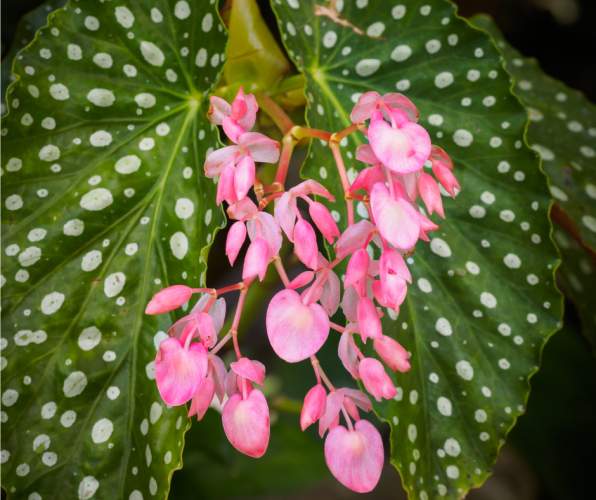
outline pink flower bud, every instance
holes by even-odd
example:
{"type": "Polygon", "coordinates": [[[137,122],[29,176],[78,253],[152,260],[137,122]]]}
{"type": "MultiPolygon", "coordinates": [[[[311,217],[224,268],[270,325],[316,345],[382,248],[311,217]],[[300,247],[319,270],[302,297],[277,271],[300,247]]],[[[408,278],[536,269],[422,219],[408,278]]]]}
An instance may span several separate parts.
{"type": "Polygon", "coordinates": [[[378,312],[372,301],[369,297],[365,296],[359,298],[357,308],[358,328],[363,341],[366,342],[366,338],[376,338],[382,336],[382,327],[378,312]]]}
{"type": "Polygon", "coordinates": [[[231,265],[233,266],[235,261],[246,238],[246,228],[244,222],[240,221],[236,221],[229,229],[226,241],[226,249],[225,251],[231,265]]]}
{"type": "Polygon", "coordinates": [[[262,457],[267,450],[270,434],[270,417],[267,402],[262,392],[254,388],[244,400],[238,393],[232,395],[225,404],[222,414],[222,420],[224,431],[232,446],[242,453],[254,458],[262,457]]]}
{"type": "Polygon", "coordinates": [[[311,271],[304,271],[297,276],[288,284],[288,288],[293,289],[297,289],[302,287],[310,283],[313,279],[315,274],[311,271]]]}
{"type": "Polygon", "coordinates": [[[303,219],[300,219],[296,224],[294,228],[293,238],[294,244],[294,250],[297,256],[303,264],[312,269],[316,269],[318,261],[318,247],[315,233],[311,225],[303,219]]]}
{"type": "Polygon", "coordinates": [[[382,337],[374,339],[373,344],[375,350],[380,357],[392,370],[404,373],[410,370],[409,354],[404,347],[392,338],[387,336],[382,336],[382,337]]]}
{"type": "Polygon", "coordinates": [[[261,238],[256,238],[250,245],[246,253],[244,263],[242,277],[243,280],[251,279],[258,276],[261,282],[264,279],[270,259],[269,252],[269,248],[266,241],[261,238]]]}
{"type": "Polygon", "coordinates": [[[330,244],[332,244],[335,238],[339,237],[340,233],[336,223],[328,209],[322,204],[318,202],[311,202],[309,205],[309,214],[315,224],[323,236],[328,242],[330,244]]]}
{"type": "Polygon", "coordinates": [[[210,314],[203,312],[199,312],[197,315],[197,319],[199,335],[202,342],[207,348],[213,347],[215,345],[217,338],[217,334],[212,316],[210,314]]]}
{"type": "Polygon", "coordinates": [[[338,345],[338,356],[344,367],[352,376],[354,379],[358,380],[359,378],[358,366],[359,362],[358,357],[358,350],[353,338],[352,333],[346,332],[342,333],[338,345]]]}
{"type": "Polygon", "coordinates": [[[326,439],[324,449],[326,464],[333,475],[341,484],[354,491],[360,493],[366,493],[371,491],[376,487],[382,472],[384,461],[384,451],[381,436],[375,427],[366,420],[360,420],[355,423],[354,430],[349,430],[342,426],[336,426],[329,433],[326,439]]]}
{"type": "Polygon", "coordinates": [[[207,373],[207,355],[206,350],[202,344],[194,343],[187,350],[178,339],[170,337],[161,342],[155,361],[155,376],[158,389],[163,400],[168,406],[182,405],[191,399],[207,373]]]}
{"type": "Polygon", "coordinates": [[[324,414],[326,401],[326,392],[324,388],[321,384],[317,384],[309,390],[305,397],[300,417],[300,424],[302,431],[303,431],[311,425],[320,419],[323,414],[324,414]]]}
{"type": "Polygon", "coordinates": [[[184,285],[174,285],[163,289],[156,293],[146,307],[145,314],[153,315],[165,313],[177,309],[187,302],[191,297],[193,293],[192,288],[184,285]]]}
{"type": "Polygon", "coordinates": [[[365,388],[377,401],[381,401],[383,399],[391,399],[398,393],[391,379],[387,374],[382,364],[377,360],[373,358],[365,358],[360,361],[359,368],[359,373],[365,388]]]}
{"type": "Polygon", "coordinates": [[[234,186],[234,182],[235,170],[232,163],[223,167],[217,186],[216,198],[216,202],[218,205],[225,201],[232,203],[237,201],[234,186]]]}
{"type": "Polygon", "coordinates": [[[441,198],[441,194],[438,186],[434,179],[428,174],[421,172],[418,181],[418,189],[421,197],[426,207],[429,214],[436,212],[443,218],[445,217],[441,198]]]}
{"type": "Polygon", "coordinates": [[[354,286],[361,296],[365,293],[367,279],[370,261],[370,258],[366,249],[361,248],[352,254],[352,255],[348,263],[345,278],[345,287],[354,286]]]}
{"type": "Polygon", "coordinates": [[[443,165],[433,163],[433,168],[432,166],[433,173],[437,179],[445,189],[449,193],[451,197],[455,197],[460,190],[460,186],[457,180],[450,169],[443,165]]]}

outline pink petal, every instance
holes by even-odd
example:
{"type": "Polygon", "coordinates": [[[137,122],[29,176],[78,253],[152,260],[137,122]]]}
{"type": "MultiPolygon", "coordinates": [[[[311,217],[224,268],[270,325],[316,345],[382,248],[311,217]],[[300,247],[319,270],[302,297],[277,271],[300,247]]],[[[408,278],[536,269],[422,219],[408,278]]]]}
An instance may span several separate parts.
{"type": "Polygon", "coordinates": [[[338,345],[338,356],[346,370],[350,373],[353,378],[357,380],[360,378],[358,370],[359,359],[358,356],[358,350],[355,344],[352,334],[344,331],[341,335],[338,345]]]}
{"type": "Polygon", "coordinates": [[[350,115],[351,123],[361,123],[370,118],[371,114],[376,107],[377,103],[381,98],[377,92],[373,91],[369,91],[362,94],[359,98],[350,115]]]}
{"type": "Polygon", "coordinates": [[[226,249],[225,251],[231,265],[233,266],[235,261],[246,238],[246,228],[244,222],[238,221],[231,226],[226,239],[226,249]]]}
{"type": "Polygon", "coordinates": [[[247,131],[243,127],[238,124],[235,120],[230,117],[224,117],[222,124],[224,132],[226,135],[232,142],[237,143],[240,135],[247,131]]]}
{"type": "Polygon", "coordinates": [[[451,197],[455,197],[459,191],[460,187],[459,183],[454,175],[450,169],[444,165],[437,163],[433,163],[433,168],[432,166],[433,173],[437,179],[449,194],[451,197]]]}
{"type": "Polygon", "coordinates": [[[270,257],[277,255],[281,247],[283,240],[281,232],[278,223],[272,215],[266,212],[259,212],[253,219],[247,222],[247,231],[250,238],[253,241],[258,238],[263,238],[267,243],[269,250],[270,257]]]}
{"type": "Polygon", "coordinates": [[[374,227],[368,220],[362,220],[354,224],[349,225],[345,231],[340,236],[335,245],[336,256],[341,259],[351,254],[361,247],[365,246],[370,235],[374,229],[374,227]]]}
{"type": "Polygon", "coordinates": [[[246,94],[244,97],[244,113],[237,118],[239,125],[243,127],[247,131],[251,130],[255,124],[257,111],[258,111],[258,105],[255,96],[252,94],[246,94]]]}
{"type": "Polygon", "coordinates": [[[231,203],[237,201],[234,186],[235,169],[232,164],[228,164],[223,169],[220,176],[217,187],[216,200],[216,204],[221,204],[223,200],[231,203]]]}
{"type": "Polygon", "coordinates": [[[410,99],[403,95],[399,93],[388,93],[383,96],[383,100],[384,104],[391,108],[396,110],[400,110],[406,113],[410,121],[414,122],[418,121],[419,115],[418,109],[410,99]]]}
{"type": "Polygon", "coordinates": [[[239,200],[245,198],[249,190],[253,187],[255,180],[255,165],[254,161],[250,155],[243,155],[238,162],[236,166],[234,178],[234,185],[236,197],[239,200]]]}
{"type": "Polygon", "coordinates": [[[266,327],[269,340],[274,351],[279,357],[288,362],[297,362],[308,358],[317,352],[325,342],[329,333],[329,318],[321,306],[317,304],[304,305],[300,299],[300,295],[293,290],[286,289],[279,292],[273,297],[268,306],[266,318],[266,327]]]}
{"type": "Polygon", "coordinates": [[[429,214],[436,212],[443,218],[445,217],[441,198],[441,194],[438,186],[434,179],[428,174],[421,172],[418,181],[418,190],[429,214]]]}
{"type": "Polygon", "coordinates": [[[286,235],[289,240],[292,241],[293,230],[295,225],[297,209],[296,202],[296,198],[289,192],[285,192],[282,196],[275,201],[274,216],[279,225],[286,235]]]}
{"type": "Polygon", "coordinates": [[[364,419],[356,422],[354,431],[350,431],[343,426],[338,426],[331,430],[325,441],[325,457],[327,465],[333,475],[341,484],[358,493],[366,493],[371,491],[376,487],[382,472],[384,461],[384,451],[381,436],[374,426],[364,419]]]}
{"type": "Polygon", "coordinates": [[[360,248],[353,253],[348,263],[344,281],[345,287],[354,286],[359,293],[359,294],[363,295],[365,291],[366,282],[369,270],[370,258],[366,249],[360,248]]]}
{"type": "Polygon", "coordinates": [[[380,233],[383,238],[397,248],[401,250],[410,250],[416,244],[420,231],[417,212],[408,202],[400,198],[396,200],[391,197],[386,187],[382,183],[378,183],[373,186],[371,194],[371,206],[374,218],[380,233]]]}
{"type": "Polygon", "coordinates": [[[412,282],[411,274],[402,255],[394,249],[386,248],[383,252],[379,261],[379,270],[382,281],[387,275],[394,275],[410,283],[412,282]]]}
{"type": "Polygon", "coordinates": [[[168,406],[174,406],[184,404],[192,398],[197,388],[207,374],[207,354],[205,349],[201,344],[193,343],[187,351],[178,339],[170,337],[161,342],[155,361],[155,375],[158,389],[163,400],[168,406]]]}
{"type": "Polygon", "coordinates": [[[257,389],[253,389],[245,400],[238,394],[232,395],[223,408],[222,419],[224,431],[232,446],[242,453],[254,458],[262,457],[267,450],[270,434],[270,420],[267,402],[262,392],[257,389]]]}
{"type": "Polygon", "coordinates": [[[231,369],[239,376],[261,385],[263,384],[265,377],[265,366],[258,361],[251,360],[245,357],[243,357],[230,364],[231,369]]]}
{"type": "Polygon", "coordinates": [[[294,290],[302,287],[306,285],[312,281],[314,277],[314,273],[311,271],[304,271],[297,276],[291,281],[287,287],[294,290]]]}
{"type": "Polygon", "coordinates": [[[366,342],[366,338],[376,338],[382,336],[382,328],[380,319],[377,310],[372,301],[369,297],[364,296],[359,298],[357,308],[358,328],[363,341],[366,342]]]}
{"type": "Polygon", "coordinates": [[[270,259],[269,248],[266,241],[261,238],[256,238],[249,246],[247,251],[245,257],[242,275],[242,279],[245,280],[251,279],[258,276],[260,281],[264,279],[270,259]]]}
{"type": "Polygon", "coordinates": [[[387,374],[382,364],[377,359],[371,358],[365,358],[360,361],[359,368],[359,373],[365,388],[377,401],[381,401],[383,399],[391,399],[398,393],[391,379],[387,374]]]}
{"type": "Polygon", "coordinates": [[[225,385],[227,372],[224,363],[219,356],[211,354],[209,356],[209,364],[210,374],[213,380],[215,392],[220,402],[223,402],[224,397],[225,393],[225,385]]]}
{"type": "Polygon", "coordinates": [[[202,420],[214,396],[214,380],[209,376],[204,378],[193,396],[188,414],[189,417],[196,415],[197,420],[202,420]]]}
{"type": "Polygon", "coordinates": [[[366,412],[370,412],[372,409],[372,404],[369,399],[367,395],[362,392],[362,391],[350,388],[342,388],[341,391],[343,391],[345,398],[349,398],[351,400],[361,409],[366,412]]]}
{"type": "Polygon", "coordinates": [[[238,146],[227,146],[216,150],[209,153],[204,164],[204,169],[206,177],[212,178],[221,175],[223,167],[232,161],[238,151],[238,146]]]}
{"type": "Polygon", "coordinates": [[[374,184],[378,182],[385,182],[385,175],[381,166],[375,166],[366,168],[360,172],[352,184],[350,189],[353,193],[361,189],[369,192],[374,184]]]}
{"type": "Polygon", "coordinates": [[[392,338],[387,336],[384,336],[374,339],[374,349],[380,357],[392,370],[400,372],[406,372],[410,370],[409,354],[404,347],[392,338]]]}
{"type": "Polygon", "coordinates": [[[380,161],[374,153],[370,144],[362,144],[357,147],[356,154],[356,158],[357,160],[370,165],[379,165],[380,161]]]}
{"type": "Polygon", "coordinates": [[[318,261],[318,246],[315,232],[311,225],[303,219],[300,219],[295,226],[293,235],[294,251],[301,262],[311,269],[316,269],[318,261]]]}
{"type": "Polygon", "coordinates": [[[216,125],[221,125],[225,117],[230,116],[231,112],[231,106],[223,99],[219,97],[215,96],[210,96],[210,106],[208,112],[208,117],[211,122],[216,125]]]}
{"type": "Polygon", "coordinates": [[[249,150],[255,162],[274,163],[278,161],[280,152],[279,143],[260,133],[254,132],[246,132],[239,137],[238,144],[249,150]]]}
{"type": "Polygon", "coordinates": [[[327,396],[324,413],[319,420],[319,436],[322,437],[327,430],[338,425],[339,421],[339,413],[340,413],[344,398],[344,393],[340,390],[330,392],[327,396]]]}
{"type": "Polygon", "coordinates": [[[323,285],[319,299],[320,303],[330,317],[338,310],[340,300],[340,295],[341,287],[339,278],[334,271],[329,270],[327,278],[323,285]]]}
{"type": "Polygon", "coordinates": [[[193,293],[192,289],[190,287],[183,285],[174,285],[163,289],[156,293],[146,307],[145,314],[153,315],[160,314],[174,310],[180,307],[190,299],[193,293]]]}
{"type": "Polygon", "coordinates": [[[328,209],[322,204],[318,202],[311,202],[309,206],[309,214],[315,224],[323,236],[328,242],[330,244],[332,244],[335,238],[339,237],[340,233],[336,223],[328,209]]]}
{"type": "Polygon", "coordinates": [[[303,431],[321,418],[325,411],[326,401],[326,392],[324,388],[321,384],[317,384],[309,390],[304,399],[300,417],[300,422],[301,430],[303,431]]]}
{"type": "Polygon", "coordinates": [[[434,145],[431,148],[431,152],[430,159],[432,164],[435,165],[435,164],[450,169],[448,170],[453,170],[453,164],[451,159],[444,149],[438,146],[434,145]]]}
{"type": "Polygon", "coordinates": [[[201,311],[198,315],[198,328],[200,337],[203,344],[208,348],[210,348],[214,346],[217,340],[217,333],[214,325],[213,318],[209,314],[201,311]]]}
{"type": "Polygon", "coordinates": [[[341,305],[343,313],[350,322],[357,322],[357,307],[359,296],[355,289],[351,287],[345,289],[342,299],[341,305]]]}

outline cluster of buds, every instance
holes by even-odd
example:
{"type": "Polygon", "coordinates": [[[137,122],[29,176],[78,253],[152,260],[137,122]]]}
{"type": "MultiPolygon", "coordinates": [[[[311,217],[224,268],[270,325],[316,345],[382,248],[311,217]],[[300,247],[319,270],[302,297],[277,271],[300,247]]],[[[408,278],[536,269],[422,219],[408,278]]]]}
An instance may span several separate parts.
{"type": "Polygon", "coordinates": [[[259,106],[255,97],[240,90],[231,105],[221,98],[211,97],[210,121],[221,126],[232,144],[210,153],[205,160],[205,175],[218,178],[217,204],[226,203],[228,217],[234,221],[227,234],[226,255],[233,266],[248,236],[249,244],[244,257],[241,282],[217,289],[173,285],[157,293],[146,308],[147,314],[164,314],[188,303],[193,294],[202,294],[190,313],[172,325],[156,356],[156,382],[162,398],[168,406],[190,403],[189,415],[201,419],[211,405],[221,409],[223,428],[232,446],[255,459],[266,453],[270,432],[269,407],[261,389],[266,373],[264,364],[241,355],[237,330],[249,287],[264,277],[270,264],[275,267],[285,287],[273,296],[267,308],[266,331],[272,350],[289,364],[309,360],[313,367],[315,384],[306,394],[299,421],[302,431],[317,422],[321,438],[326,434],[324,452],[329,471],[345,486],[357,492],[370,492],[379,481],[384,461],[383,442],[377,429],[359,414],[373,409],[366,392],[348,387],[336,388],[323,370],[316,355],[333,329],[339,333],[338,356],[345,368],[376,401],[394,398],[398,392],[388,371],[403,372],[410,370],[409,353],[393,338],[383,335],[381,322],[384,308],[398,313],[412,279],[403,255],[413,250],[418,240],[428,240],[427,234],[439,227],[428,218],[433,212],[444,218],[441,191],[454,197],[459,189],[451,161],[443,149],[432,145],[427,131],[417,123],[419,111],[407,97],[394,93],[381,96],[374,91],[363,94],[351,113],[352,126],[335,133],[293,125],[274,101],[264,97],[260,104],[284,132],[283,146],[259,132],[252,132],[259,106]],[[343,186],[348,226],[341,232],[325,203],[335,201],[328,189],[309,179],[287,190],[283,189],[294,146],[303,138],[317,138],[329,144],[343,186]],[[356,159],[367,165],[350,184],[340,149],[342,139],[352,133],[362,133],[369,141],[357,149],[356,159]],[[279,254],[284,235],[305,269],[290,280],[279,254]],[[257,178],[255,162],[278,163],[275,182],[265,187],[257,178]],[[225,293],[239,291],[239,299],[229,331],[220,337],[226,313],[225,293]],[[217,354],[231,339],[236,359],[228,369],[217,354]],[[366,205],[368,218],[355,222],[353,203],[357,200],[366,205]],[[333,250],[329,260],[320,252],[317,231],[333,250]],[[369,338],[378,357],[365,356],[358,346],[366,343],[369,338]],[[330,321],[340,307],[347,322],[343,326],[330,321]],[[348,260],[342,282],[337,272],[348,260]],[[434,177],[423,170],[425,165],[431,166],[434,177]],[[266,208],[274,202],[273,215],[266,208]],[[420,197],[425,211],[417,204],[420,197]]]}

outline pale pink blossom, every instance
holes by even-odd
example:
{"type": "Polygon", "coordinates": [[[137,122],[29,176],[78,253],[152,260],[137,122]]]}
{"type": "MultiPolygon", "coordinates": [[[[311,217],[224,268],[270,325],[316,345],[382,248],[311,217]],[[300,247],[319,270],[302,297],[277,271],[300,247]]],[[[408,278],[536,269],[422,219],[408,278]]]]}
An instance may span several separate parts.
{"type": "Polygon", "coordinates": [[[267,449],[270,435],[270,417],[267,402],[262,392],[257,389],[254,389],[245,397],[238,393],[232,395],[224,406],[222,414],[222,421],[225,434],[232,445],[239,451],[251,457],[256,458],[263,456],[267,449]]]}
{"type": "Polygon", "coordinates": [[[412,101],[405,96],[399,93],[388,93],[382,96],[373,90],[362,94],[351,112],[350,118],[353,123],[361,123],[371,118],[375,111],[388,112],[393,109],[400,110],[406,114],[409,120],[414,122],[418,120],[419,113],[412,101]]]}
{"type": "Polygon", "coordinates": [[[208,111],[208,116],[211,122],[217,125],[222,125],[226,134],[232,141],[236,142],[239,135],[252,129],[256,120],[256,114],[258,110],[258,106],[254,94],[245,94],[241,86],[231,105],[221,98],[216,96],[210,96],[210,107],[208,111]]]}
{"type": "Polygon", "coordinates": [[[270,302],[267,310],[266,323],[267,334],[271,345],[276,354],[285,361],[292,363],[304,360],[317,352],[327,339],[329,332],[329,319],[323,308],[318,304],[312,304],[306,305],[302,302],[299,294],[293,290],[287,289],[277,293],[270,302]]]}
{"type": "Polygon", "coordinates": [[[335,478],[346,487],[358,493],[364,493],[372,491],[379,481],[384,463],[384,451],[381,436],[375,427],[366,420],[359,420],[355,425],[353,430],[349,430],[340,425],[333,428],[329,433],[325,441],[325,459],[328,467],[335,478]]]}

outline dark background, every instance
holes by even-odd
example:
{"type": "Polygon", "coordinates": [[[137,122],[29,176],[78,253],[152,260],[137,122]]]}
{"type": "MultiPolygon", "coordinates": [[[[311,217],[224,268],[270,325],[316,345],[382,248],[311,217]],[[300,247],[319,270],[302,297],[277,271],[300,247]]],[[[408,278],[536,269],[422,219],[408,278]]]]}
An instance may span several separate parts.
{"type": "MultiPolygon", "coordinates": [[[[566,328],[554,336],[545,349],[542,369],[532,381],[532,392],[526,415],[520,418],[499,458],[494,475],[480,490],[472,491],[469,500],[580,500],[596,498],[592,481],[596,451],[596,365],[589,346],[579,332],[579,326],[573,308],[567,303],[566,328]]],[[[548,74],[585,93],[592,101],[596,100],[596,56],[596,0],[456,0],[461,15],[468,16],[483,12],[492,15],[510,43],[527,56],[535,57],[548,74]]],[[[195,426],[187,436],[186,464],[196,464],[175,474],[170,499],[210,498],[209,487],[197,474],[202,458],[194,452],[205,446],[206,434],[212,432],[213,442],[218,442],[219,424],[207,421],[195,426]]],[[[21,16],[42,3],[38,0],[4,0],[2,4],[2,57],[12,44],[17,23],[21,16]]],[[[258,498],[303,500],[362,498],[328,481],[304,492],[258,498]]],[[[365,497],[377,499],[405,499],[397,476],[389,467],[378,489],[365,497]]],[[[215,262],[209,269],[209,282],[219,281],[226,271],[215,262]]],[[[267,0],[259,0],[263,14],[270,25],[275,25],[267,0]]],[[[245,471],[248,475],[264,473],[255,467],[245,471]]],[[[261,469],[272,471],[265,462],[261,469]]],[[[211,254],[222,255],[217,247],[211,254]]],[[[321,450],[317,447],[315,457],[319,457],[321,450]]],[[[237,460],[234,452],[229,461],[237,460]]],[[[224,233],[220,232],[218,240],[222,240],[224,233]]]]}

